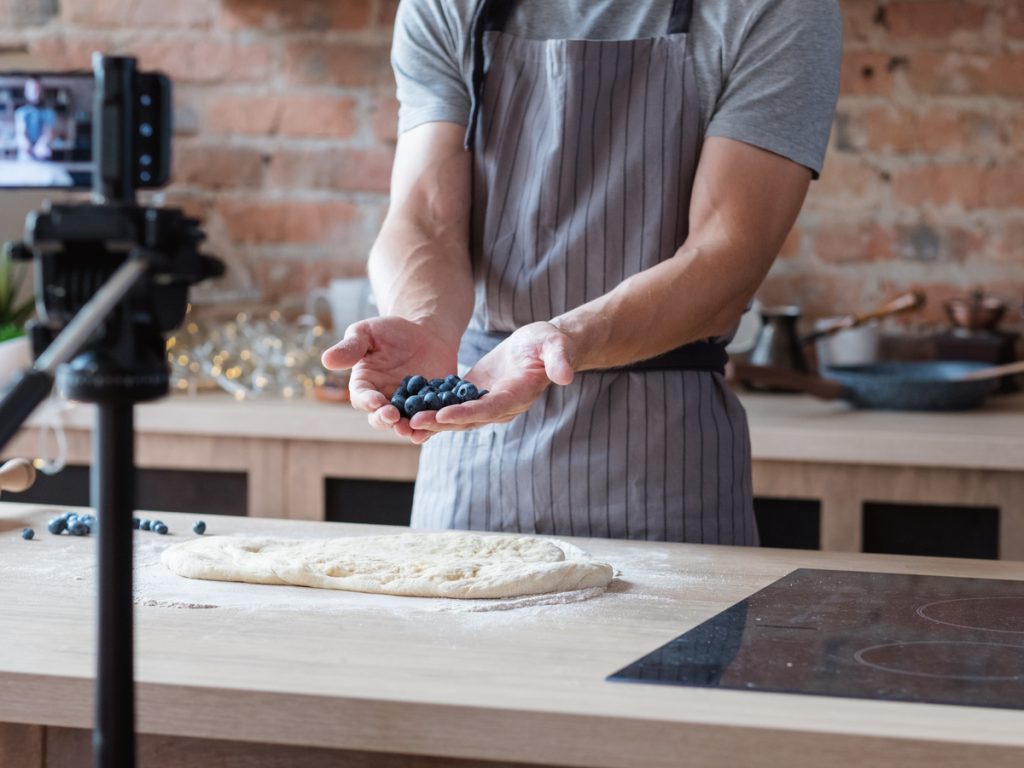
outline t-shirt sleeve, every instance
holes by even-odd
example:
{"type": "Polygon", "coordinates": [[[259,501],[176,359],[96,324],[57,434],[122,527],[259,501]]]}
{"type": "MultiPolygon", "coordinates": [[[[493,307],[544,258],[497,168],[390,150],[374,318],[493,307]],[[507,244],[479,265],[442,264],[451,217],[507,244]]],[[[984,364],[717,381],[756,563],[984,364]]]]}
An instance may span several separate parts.
{"type": "Polygon", "coordinates": [[[724,73],[724,85],[705,135],[738,140],[786,157],[810,169],[816,179],[822,168],[838,95],[840,58],[842,45],[842,20],[836,0],[775,0],[764,5],[763,11],[752,18],[741,40],[732,67],[724,73]]]}
{"type": "Polygon", "coordinates": [[[397,87],[397,96],[400,104],[398,129],[400,134],[426,122],[444,121],[467,125],[471,103],[469,90],[462,73],[461,36],[448,15],[453,9],[445,7],[445,0],[403,0],[398,7],[392,49],[392,61],[397,87]]]}

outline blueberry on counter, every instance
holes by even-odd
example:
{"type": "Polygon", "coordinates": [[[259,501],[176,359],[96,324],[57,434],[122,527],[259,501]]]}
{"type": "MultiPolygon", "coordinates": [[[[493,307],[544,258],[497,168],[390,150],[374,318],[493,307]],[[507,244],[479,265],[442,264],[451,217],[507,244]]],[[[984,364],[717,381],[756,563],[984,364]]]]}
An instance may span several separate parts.
{"type": "Polygon", "coordinates": [[[159,522],[154,523],[152,527],[153,531],[160,535],[165,535],[170,531],[165,523],[159,522]]]}
{"type": "Polygon", "coordinates": [[[425,398],[415,395],[408,398],[405,402],[405,414],[410,418],[417,413],[426,409],[425,398]]]}
{"type": "Polygon", "coordinates": [[[69,535],[76,536],[84,536],[89,534],[89,528],[86,524],[82,522],[75,516],[68,524],[67,529],[69,535]]]}
{"type": "Polygon", "coordinates": [[[34,530],[31,528],[23,528],[21,533],[21,537],[25,540],[32,540],[34,537],[34,530]]]}
{"type": "Polygon", "coordinates": [[[138,529],[140,528],[141,520],[137,517],[132,517],[132,528],[134,529],[138,529]]]}
{"type": "Polygon", "coordinates": [[[416,375],[411,377],[405,386],[406,390],[411,393],[417,393],[426,386],[429,384],[423,376],[416,375]]]}
{"type": "Polygon", "coordinates": [[[198,535],[203,535],[206,530],[206,523],[200,520],[193,523],[192,528],[193,532],[198,535]]]}
{"type": "Polygon", "coordinates": [[[147,531],[151,529],[152,522],[148,519],[140,519],[139,530],[143,530],[147,531]]]}
{"type": "Polygon", "coordinates": [[[66,517],[62,516],[58,516],[50,520],[48,524],[47,529],[51,534],[58,535],[62,533],[67,527],[66,517]]]}

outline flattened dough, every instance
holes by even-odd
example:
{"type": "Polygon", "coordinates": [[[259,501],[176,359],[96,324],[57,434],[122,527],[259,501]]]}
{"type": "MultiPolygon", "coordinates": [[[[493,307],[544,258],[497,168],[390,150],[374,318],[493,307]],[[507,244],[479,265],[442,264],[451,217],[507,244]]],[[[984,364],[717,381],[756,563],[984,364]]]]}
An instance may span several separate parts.
{"type": "Polygon", "coordinates": [[[315,540],[258,539],[228,536],[199,538],[167,548],[160,559],[173,572],[186,578],[280,585],[292,585],[394,595],[455,598],[503,598],[559,592],[607,586],[614,576],[612,566],[595,560],[579,548],[562,541],[520,536],[499,536],[457,532],[417,533],[315,540]]]}

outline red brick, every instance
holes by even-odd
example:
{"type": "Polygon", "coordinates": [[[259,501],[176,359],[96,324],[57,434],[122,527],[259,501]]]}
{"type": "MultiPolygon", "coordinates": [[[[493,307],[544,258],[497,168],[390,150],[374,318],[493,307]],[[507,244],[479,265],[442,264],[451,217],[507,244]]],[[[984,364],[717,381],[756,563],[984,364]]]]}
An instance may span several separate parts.
{"type": "Polygon", "coordinates": [[[1013,162],[1000,163],[986,169],[983,175],[982,204],[989,208],[1024,208],[1024,159],[1013,162]]]}
{"type": "Polygon", "coordinates": [[[773,271],[766,279],[758,294],[759,299],[767,305],[794,304],[801,306],[804,318],[811,319],[861,311],[868,305],[863,277],[853,275],[848,272],[842,275],[822,273],[819,268],[812,273],[788,273],[773,271]]]}
{"type": "Polygon", "coordinates": [[[901,224],[895,229],[896,254],[901,260],[928,263],[962,263],[983,252],[987,244],[987,239],[984,231],[971,227],[945,223],[937,223],[922,220],[913,224],[901,224]]]}
{"type": "Polygon", "coordinates": [[[268,95],[252,93],[248,94],[225,94],[210,97],[207,110],[207,129],[213,133],[263,135],[281,134],[302,137],[325,137],[348,138],[357,132],[356,103],[352,98],[309,94],[268,95]]]}
{"type": "Polygon", "coordinates": [[[1024,98],[1024,52],[1005,53],[992,55],[934,52],[920,52],[909,57],[908,78],[912,87],[921,94],[942,95],[1002,96],[1013,98],[1024,98]]]}
{"type": "Polygon", "coordinates": [[[132,39],[132,48],[139,58],[142,69],[163,71],[173,79],[185,82],[206,83],[237,82],[264,82],[269,79],[272,69],[272,49],[267,41],[244,42],[236,39],[213,37],[192,38],[163,35],[147,39],[137,36],[132,39]]]}
{"type": "Polygon", "coordinates": [[[981,6],[957,0],[909,0],[905,2],[900,1],[889,4],[886,9],[886,20],[890,36],[894,39],[928,39],[945,40],[961,32],[968,33],[977,33],[985,23],[986,9],[981,6]]]}
{"type": "Polygon", "coordinates": [[[72,24],[85,27],[123,27],[146,28],[204,27],[210,26],[216,12],[216,4],[206,0],[60,0],[61,17],[72,24]]]}
{"type": "Polygon", "coordinates": [[[918,136],[917,115],[910,110],[892,105],[870,109],[861,116],[864,137],[862,147],[874,151],[886,151],[902,154],[913,152],[918,146],[918,136]]]}
{"type": "Polygon", "coordinates": [[[324,189],[359,192],[386,193],[389,189],[393,153],[385,150],[357,148],[339,148],[335,149],[284,150],[275,154],[268,170],[268,183],[273,187],[312,189],[324,189]]]}
{"type": "Polygon", "coordinates": [[[892,75],[890,69],[892,58],[888,53],[869,51],[851,51],[843,54],[841,65],[840,92],[845,95],[888,95],[892,88],[892,75]]]}
{"type": "Polygon", "coordinates": [[[1019,265],[1024,263],[1024,219],[1019,218],[1010,220],[1004,223],[1001,233],[995,245],[994,256],[997,261],[1004,262],[1008,264],[1019,265]]]}
{"type": "Polygon", "coordinates": [[[319,243],[350,238],[354,230],[358,230],[358,209],[352,204],[340,202],[276,200],[258,197],[254,198],[222,198],[215,207],[229,234],[236,242],[259,244],[264,243],[319,243]]]}
{"type": "Polygon", "coordinates": [[[885,16],[879,12],[883,8],[877,0],[842,0],[843,36],[844,44],[848,45],[854,42],[862,42],[874,40],[880,33],[884,33],[883,21],[885,16]]]}
{"type": "Polygon", "coordinates": [[[312,249],[307,258],[302,259],[279,257],[260,258],[254,265],[254,274],[257,285],[262,288],[266,299],[277,300],[289,296],[304,295],[319,287],[325,286],[332,280],[336,278],[365,276],[365,263],[342,260],[312,249]]]}
{"type": "Polygon", "coordinates": [[[824,262],[840,264],[847,264],[877,261],[891,259],[893,255],[893,245],[890,231],[873,221],[859,221],[857,222],[835,222],[817,229],[814,235],[814,252],[818,259],[824,262]]]}
{"type": "Polygon", "coordinates": [[[176,183],[195,185],[214,190],[226,188],[257,188],[261,182],[264,163],[260,151],[251,148],[178,142],[175,148],[173,172],[173,179],[176,183]]]}
{"type": "Polygon", "coordinates": [[[1019,2],[1009,2],[1002,5],[1003,20],[1002,29],[1005,36],[1011,38],[1019,39],[1024,37],[1024,5],[1019,2]]]}
{"type": "Polygon", "coordinates": [[[394,80],[389,57],[389,45],[384,44],[345,42],[330,43],[322,42],[296,41],[288,44],[285,53],[284,71],[291,82],[314,85],[336,85],[354,87],[394,87],[394,80]]]}
{"type": "Polygon", "coordinates": [[[899,154],[921,153],[930,155],[948,153],[990,155],[997,151],[1002,141],[1000,130],[1003,120],[990,112],[937,105],[918,110],[892,105],[867,109],[849,118],[846,134],[854,149],[899,154]]]}
{"type": "Polygon", "coordinates": [[[332,29],[339,30],[356,30],[368,27],[373,20],[373,0],[222,0],[221,24],[227,29],[256,28],[275,31],[290,30],[303,30],[320,31],[332,29]]]}
{"type": "Polygon", "coordinates": [[[345,138],[353,136],[357,132],[356,103],[352,98],[341,98],[332,96],[291,94],[283,97],[281,101],[280,133],[300,137],[332,137],[345,138]]]}
{"type": "Polygon", "coordinates": [[[371,108],[374,135],[379,140],[386,143],[394,144],[397,140],[399,102],[391,95],[380,95],[374,102],[371,108]]]}
{"type": "Polygon", "coordinates": [[[389,28],[394,26],[399,0],[379,0],[375,21],[375,25],[380,27],[389,28]]]}
{"type": "Polygon", "coordinates": [[[164,205],[171,208],[180,208],[189,216],[197,219],[205,224],[213,207],[213,203],[208,196],[201,191],[186,191],[172,185],[164,195],[164,205]]]}
{"type": "Polygon", "coordinates": [[[281,113],[281,98],[276,95],[261,94],[214,94],[209,97],[207,104],[206,127],[207,131],[214,134],[247,134],[268,135],[276,133],[280,125],[281,113]]]}
{"type": "Polygon", "coordinates": [[[954,204],[966,209],[973,209],[983,205],[984,170],[973,165],[957,164],[955,165],[929,166],[896,172],[893,176],[893,191],[896,201],[905,205],[918,206],[926,203],[941,206],[954,204]]]}
{"type": "Polygon", "coordinates": [[[39,66],[56,70],[73,69],[91,69],[92,52],[101,51],[109,53],[117,51],[110,36],[98,34],[77,34],[73,35],[59,34],[58,35],[34,38],[29,40],[29,53],[39,62],[39,66]]]}
{"type": "Polygon", "coordinates": [[[836,154],[827,159],[819,180],[812,184],[808,196],[808,206],[815,208],[832,208],[858,203],[876,204],[888,197],[888,186],[880,172],[866,163],[863,157],[852,157],[836,154]]]}

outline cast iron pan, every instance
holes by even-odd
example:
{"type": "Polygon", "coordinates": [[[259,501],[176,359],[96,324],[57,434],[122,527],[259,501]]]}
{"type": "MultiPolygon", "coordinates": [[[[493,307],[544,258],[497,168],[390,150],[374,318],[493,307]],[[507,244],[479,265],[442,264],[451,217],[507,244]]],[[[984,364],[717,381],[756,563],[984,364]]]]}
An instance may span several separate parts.
{"type": "Polygon", "coordinates": [[[995,389],[999,377],[1024,370],[1024,364],[1020,363],[994,368],[986,363],[968,362],[891,362],[868,365],[825,368],[823,377],[766,367],[741,364],[736,366],[737,375],[742,379],[766,385],[790,388],[825,399],[842,399],[859,408],[890,410],[939,411],[967,410],[980,406],[995,389]]]}

